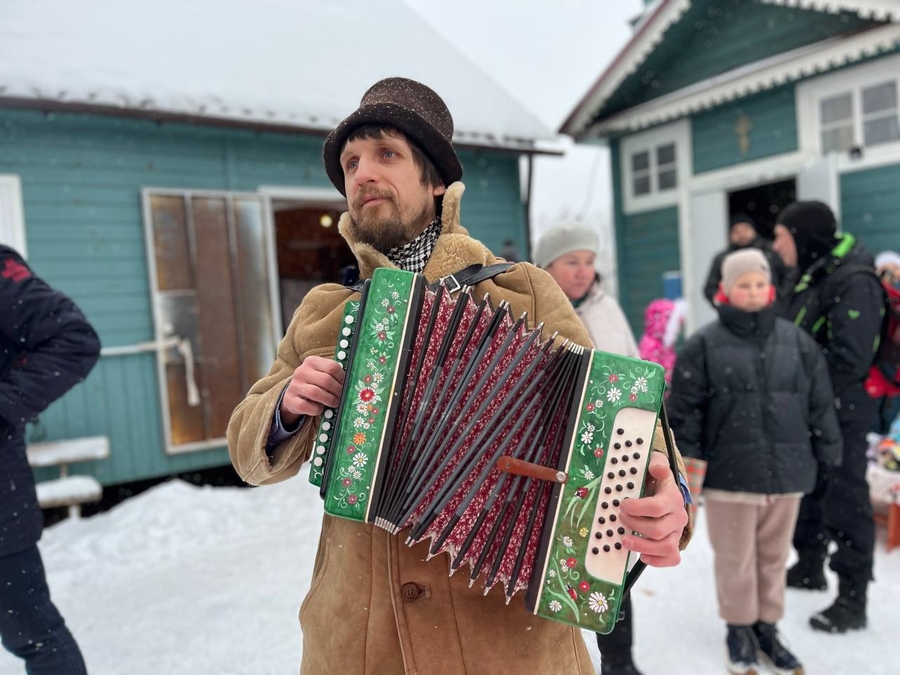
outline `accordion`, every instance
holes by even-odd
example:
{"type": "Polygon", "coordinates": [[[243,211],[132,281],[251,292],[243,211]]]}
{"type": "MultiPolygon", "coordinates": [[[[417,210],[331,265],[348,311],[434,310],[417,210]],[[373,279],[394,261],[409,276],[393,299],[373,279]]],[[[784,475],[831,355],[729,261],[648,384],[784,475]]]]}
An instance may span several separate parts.
{"type": "Polygon", "coordinates": [[[621,501],[641,494],[664,389],[664,370],[656,364],[588,349],[544,335],[543,325],[528,330],[525,316],[511,317],[508,303],[475,298],[467,287],[454,296],[443,284],[430,289],[421,274],[378,268],[357,298],[346,303],[335,356],[346,372],[339,407],[323,411],[311,459],[310,481],[319,486],[326,513],[375,525],[406,538],[409,545],[428,540],[430,556],[449,553],[450,574],[467,567],[471,584],[481,578],[485,594],[500,584],[508,602],[516,592],[524,591],[527,611],[601,633],[609,633],[616,622],[632,555],[620,542],[627,529],[617,520],[621,501]]]}

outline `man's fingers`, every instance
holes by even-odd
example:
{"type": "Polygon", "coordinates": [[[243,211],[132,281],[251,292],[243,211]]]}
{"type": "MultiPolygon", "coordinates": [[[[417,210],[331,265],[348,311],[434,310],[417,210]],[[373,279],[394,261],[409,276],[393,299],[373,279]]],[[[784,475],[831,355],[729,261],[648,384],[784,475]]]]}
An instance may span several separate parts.
{"type": "Polygon", "coordinates": [[[626,548],[642,555],[640,559],[650,566],[661,567],[676,566],[680,561],[679,541],[680,533],[673,532],[661,540],[655,540],[628,534],[623,537],[622,542],[626,548]]]}

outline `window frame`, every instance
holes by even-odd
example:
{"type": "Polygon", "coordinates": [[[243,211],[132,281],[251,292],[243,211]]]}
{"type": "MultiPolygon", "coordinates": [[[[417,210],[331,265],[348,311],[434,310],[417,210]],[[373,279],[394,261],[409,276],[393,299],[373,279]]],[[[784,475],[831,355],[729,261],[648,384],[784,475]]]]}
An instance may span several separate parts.
{"type": "Polygon", "coordinates": [[[623,201],[623,210],[626,215],[679,205],[681,193],[690,182],[691,174],[691,166],[690,129],[689,120],[683,120],[643,132],[624,137],[620,143],[621,190],[623,201]],[[670,145],[674,146],[675,155],[674,162],[662,164],[658,161],[658,150],[670,145]],[[660,173],[675,170],[675,186],[664,190],[659,189],[660,173]],[[640,171],[634,171],[631,158],[643,152],[648,152],[648,168],[640,171]],[[636,194],[634,190],[634,179],[647,176],[650,181],[650,192],[643,194],[636,194]]]}
{"type": "MultiPolygon", "coordinates": [[[[873,145],[865,145],[865,124],[867,117],[863,111],[863,91],[882,84],[893,83],[898,97],[896,115],[900,126],[900,55],[892,55],[810,79],[797,85],[797,109],[801,151],[815,157],[837,154],[839,170],[858,170],[900,161],[900,138],[873,145]],[[853,116],[852,121],[854,141],[851,148],[859,148],[863,151],[861,157],[851,156],[850,150],[825,152],[822,135],[828,129],[846,125],[823,123],[821,106],[823,101],[847,94],[851,95],[853,116]]],[[[887,116],[882,113],[878,113],[873,116],[881,119],[887,116]]]]}
{"type": "Polygon", "coordinates": [[[24,216],[24,210],[21,184],[21,180],[18,174],[0,174],[0,243],[14,248],[23,258],[27,259],[26,230],[24,216]]]}
{"type": "MultiPolygon", "coordinates": [[[[151,202],[151,196],[176,197],[184,199],[186,210],[190,210],[190,199],[223,199],[226,203],[229,221],[233,221],[234,201],[238,199],[250,199],[259,203],[263,239],[261,245],[266,254],[263,268],[266,278],[264,286],[267,291],[266,302],[272,315],[271,332],[268,338],[273,354],[277,353],[277,346],[281,338],[280,316],[275,310],[279,301],[273,275],[277,278],[277,268],[273,268],[272,248],[274,244],[271,226],[270,204],[266,196],[257,192],[218,190],[198,190],[145,187],[141,189],[142,209],[149,282],[149,292],[154,325],[155,348],[161,419],[163,425],[164,447],[166,455],[176,455],[220,448],[228,444],[225,436],[178,444],[173,443],[172,418],[169,402],[165,354],[171,347],[166,344],[172,337],[164,332],[164,318],[160,301],[165,295],[184,294],[188,291],[159,291],[151,202]]],[[[194,362],[203,358],[203,354],[194,353],[194,362]]],[[[206,404],[201,390],[201,405],[206,404]]],[[[229,246],[232,257],[236,254],[229,246]]]]}

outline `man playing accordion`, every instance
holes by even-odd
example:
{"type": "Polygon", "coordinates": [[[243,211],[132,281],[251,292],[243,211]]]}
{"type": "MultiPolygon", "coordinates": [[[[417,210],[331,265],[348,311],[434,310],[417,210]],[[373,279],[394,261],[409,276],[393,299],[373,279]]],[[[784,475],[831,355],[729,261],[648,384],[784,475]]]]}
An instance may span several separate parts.
{"type": "MultiPolygon", "coordinates": [[[[449,575],[439,560],[427,562],[427,543],[408,547],[402,538],[370,525],[325,515],[310,589],[299,611],[304,644],[301,674],[486,673],[594,673],[579,629],[532,615],[518,602],[507,604],[502,593],[484,595],[481,588],[469,586],[465,574],[449,575]]],[[[357,258],[361,278],[366,279],[380,266],[422,273],[430,283],[475,264],[490,265],[502,261],[469,235],[459,222],[463,170],[452,144],[453,122],[449,111],[437,93],[417,82],[398,77],[378,82],[364,94],[360,107],[332,131],[324,143],[324,166],[334,186],[347,197],[348,208],[338,228],[357,258]]],[[[345,374],[333,357],[344,306],[355,291],[337,284],[323,284],[309,292],[294,316],[268,375],[255,384],[234,412],[227,431],[232,462],[243,479],[256,486],[274,483],[293,477],[311,454],[322,409],[338,405],[345,374]]],[[[661,435],[657,430],[644,497],[622,503],[621,523],[641,536],[627,535],[623,543],[650,566],[676,566],[691,532],[682,491],[670,469],[661,435]]],[[[528,263],[517,263],[506,271],[474,286],[475,295],[509,302],[514,317],[526,312],[531,326],[543,322],[548,329],[583,346],[591,344],[582,324],[551,276],[528,263]]]]}

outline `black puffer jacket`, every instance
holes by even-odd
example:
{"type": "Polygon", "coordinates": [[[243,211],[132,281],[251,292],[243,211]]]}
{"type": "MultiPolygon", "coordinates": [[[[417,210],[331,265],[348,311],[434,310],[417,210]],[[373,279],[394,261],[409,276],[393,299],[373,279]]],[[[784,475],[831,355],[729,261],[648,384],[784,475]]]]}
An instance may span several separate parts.
{"type": "Polygon", "coordinates": [[[777,318],[773,306],[757,313],[746,313],[727,305],[719,307],[720,319],[694,334],[679,353],[673,375],[672,393],[667,404],[671,424],[682,454],[708,460],[705,488],[765,494],[808,493],[814,488],[818,464],[835,465],[841,462],[842,447],[826,365],[819,348],[809,336],[785,320],[777,318]]]}
{"type": "Polygon", "coordinates": [[[33,473],[26,459],[24,436],[25,425],[89,373],[99,357],[100,343],[93,329],[73,301],[33,275],[23,259],[13,249],[0,245],[0,557],[23,550],[39,540],[43,520],[36,499],[33,473]]]}

